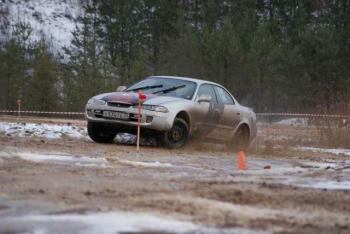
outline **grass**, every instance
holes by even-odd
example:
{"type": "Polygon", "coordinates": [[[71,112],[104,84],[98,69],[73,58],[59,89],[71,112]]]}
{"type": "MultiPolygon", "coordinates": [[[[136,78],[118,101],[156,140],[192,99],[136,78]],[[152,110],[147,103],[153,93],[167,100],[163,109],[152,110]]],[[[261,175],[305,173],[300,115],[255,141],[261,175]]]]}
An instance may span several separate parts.
{"type": "Polygon", "coordinates": [[[275,155],[276,154],[284,154],[284,151],[290,151],[290,149],[301,146],[324,148],[341,148],[350,149],[350,121],[342,119],[310,119],[307,126],[282,125],[274,123],[264,123],[262,122],[258,123],[258,135],[251,147],[250,151],[254,153],[275,155]]]}

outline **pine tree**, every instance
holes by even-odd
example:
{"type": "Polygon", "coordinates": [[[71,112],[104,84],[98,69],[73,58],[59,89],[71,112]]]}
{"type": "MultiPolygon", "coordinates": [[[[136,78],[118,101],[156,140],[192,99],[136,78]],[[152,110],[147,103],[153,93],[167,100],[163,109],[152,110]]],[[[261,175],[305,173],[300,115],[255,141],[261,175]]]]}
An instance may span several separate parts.
{"type": "Polygon", "coordinates": [[[30,62],[32,54],[32,46],[30,42],[30,38],[32,31],[31,26],[23,22],[18,22],[20,23],[14,25],[13,30],[12,36],[4,45],[1,52],[2,66],[2,71],[0,75],[0,80],[2,81],[4,92],[2,92],[2,96],[3,104],[4,108],[9,109],[17,109],[17,99],[26,99],[27,97],[26,93],[28,81],[30,70],[30,62]]]}
{"type": "Polygon", "coordinates": [[[103,47],[100,42],[97,34],[98,30],[97,22],[98,18],[97,13],[90,6],[81,20],[81,25],[77,25],[75,31],[72,33],[73,37],[70,48],[64,48],[65,54],[69,61],[67,65],[63,65],[63,76],[64,89],[63,87],[66,102],[65,106],[70,110],[82,110],[89,98],[103,91],[110,90],[110,86],[113,75],[113,71],[106,60],[106,54],[103,47]]]}
{"type": "Polygon", "coordinates": [[[35,49],[33,71],[33,75],[30,80],[29,90],[28,95],[27,101],[30,108],[36,110],[49,111],[56,110],[59,105],[58,82],[58,77],[57,64],[53,56],[49,50],[45,41],[41,40],[35,49]]]}

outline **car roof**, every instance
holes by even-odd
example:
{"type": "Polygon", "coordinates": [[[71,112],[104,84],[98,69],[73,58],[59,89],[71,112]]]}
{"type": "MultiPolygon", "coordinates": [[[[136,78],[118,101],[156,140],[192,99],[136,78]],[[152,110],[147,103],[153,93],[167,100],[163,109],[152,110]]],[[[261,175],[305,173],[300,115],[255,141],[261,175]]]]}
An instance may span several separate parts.
{"type": "Polygon", "coordinates": [[[215,85],[221,86],[223,85],[217,84],[217,83],[205,80],[198,79],[194,78],[185,77],[173,76],[163,76],[159,75],[157,76],[150,76],[153,77],[160,78],[175,79],[179,79],[183,80],[190,81],[194,82],[200,85],[200,84],[207,83],[215,85]]]}

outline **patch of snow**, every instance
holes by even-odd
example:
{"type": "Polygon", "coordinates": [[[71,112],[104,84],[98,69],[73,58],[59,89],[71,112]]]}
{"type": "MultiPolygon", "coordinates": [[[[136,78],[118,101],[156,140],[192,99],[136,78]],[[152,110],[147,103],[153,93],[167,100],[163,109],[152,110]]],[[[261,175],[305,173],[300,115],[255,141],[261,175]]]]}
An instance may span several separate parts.
{"type": "Polygon", "coordinates": [[[265,134],[263,134],[265,135],[260,134],[260,136],[263,136],[263,138],[266,142],[266,140],[279,141],[289,141],[295,139],[295,137],[282,135],[265,134]]]}
{"type": "Polygon", "coordinates": [[[109,213],[79,214],[57,215],[28,215],[20,217],[3,217],[0,221],[0,230],[12,232],[37,233],[76,233],[102,233],[106,234],[113,233],[126,233],[139,232],[158,233],[162,232],[179,233],[192,233],[200,231],[201,227],[192,223],[173,219],[166,217],[160,217],[153,215],[144,213],[118,212],[111,212],[109,213]]]}
{"type": "MultiPolygon", "coordinates": [[[[52,139],[58,139],[64,137],[78,138],[82,138],[89,139],[87,135],[87,131],[85,127],[80,127],[69,124],[48,124],[17,122],[18,123],[4,122],[0,122],[0,134],[3,133],[8,136],[25,137],[38,137],[52,139]]],[[[125,133],[118,133],[115,138],[115,142],[123,144],[136,144],[136,136],[131,134],[125,133]]],[[[140,138],[140,145],[147,146],[153,146],[157,145],[156,139],[151,137],[149,138],[140,138]]]]}
{"type": "Polygon", "coordinates": [[[118,162],[129,165],[143,167],[172,167],[173,165],[169,163],[162,163],[158,161],[151,161],[147,162],[137,161],[133,161],[120,159],[118,162]]]}
{"type": "Polygon", "coordinates": [[[323,180],[325,181],[319,180],[321,181],[311,181],[304,184],[300,184],[297,186],[304,187],[320,189],[337,190],[350,190],[350,181],[341,181],[323,180]]]}
{"type": "Polygon", "coordinates": [[[87,133],[85,128],[77,127],[72,125],[62,124],[48,124],[26,123],[18,123],[0,122],[0,132],[4,132],[4,134],[9,136],[30,137],[34,136],[36,137],[40,137],[54,139],[60,138],[66,136],[74,138],[86,138],[87,133]]]}
{"type": "Polygon", "coordinates": [[[318,189],[341,190],[350,190],[349,172],[338,170],[349,163],[347,161],[337,162],[321,162],[299,161],[266,160],[253,160],[249,162],[248,170],[244,171],[234,171],[231,175],[230,180],[237,182],[249,182],[253,181],[256,183],[281,184],[290,186],[307,188],[318,189]],[[336,176],[331,176],[334,174],[329,174],[327,170],[328,168],[333,169],[337,169],[336,176]],[[320,176],[316,178],[312,176],[315,171],[323,172],[320,176]],[[268,169],[262,169],[267,165],[271,167],[268,169]]]}
{"type": "Polygon", "coordinates": [[[135,144],[136,142],[136,136],[132,134],[124,133],[119,133],[118,135],[117,133],[115,140],[120,143],[127,144],[135,144]]]}
{"type": "Polygon", "coordinates": [[[337,155],[341,155],[350,156],[350,149],[344,149],[340,148],[336,149],[329,148],[325,148],[307,147],[297,147],[297,149],[304,151],[309,151],[317,153],[328,153],[337,155]]]}
{"type": "MultiPolygon", "coordinates": [[[[116,136],[115,140],[117,143],[133,145],[136,144],[137,138],[136,140],[136,135],[127,133],[118,133],[116,136]]],[[[140,140],[140,145],[147,146],[153,146],[157,145],[156,139],[153,137],[145,138],[141,137],[140,140]]]]}
{"type": "Polygon", "coordinates": [[[275,123],[281,125],[292,126],[307,127],[308,125],[308,118],[287,118],[289,119],[284,119],[277,122],[275,123]]]}
{"type": "Polygon", "coordinates": [[[96,166],[105,167],[107,160],[103,158],[78,157],[70,155],[48,154],[42,153],[20,152],[14,152],[12,153],[0,152],[0,157],[9,158],[17,157],[24,160],[40,163],[46,162],[59,164],[63,164],[81,166],[96,166]]]}

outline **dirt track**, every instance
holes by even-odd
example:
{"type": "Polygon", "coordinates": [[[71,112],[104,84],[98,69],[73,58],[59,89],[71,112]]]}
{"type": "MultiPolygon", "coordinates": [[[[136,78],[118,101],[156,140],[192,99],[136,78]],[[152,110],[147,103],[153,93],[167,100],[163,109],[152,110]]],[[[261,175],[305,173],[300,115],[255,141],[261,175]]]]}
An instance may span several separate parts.
{"type": "MultiPolygon", "coordinates": [[[[10,136],[0,133],[0,232],[34,232],[39,227],[58,232],[63,231],[74,232],[76,223],[67,225],[65,230],[50,226],[49,222],[23,222],[18,226],[19,217],[26,217],[32,214],[51,215],[74,214],[85,215],[93,213],[120,212],[144,213],[167,217],[196,225],[196,228],[181,231],[180,226],[172,228],[173,232],[245,233],[350,233],[350,175],[349,162],[344,156],[326,155],[319,156],[314,153],[297,153],[293,157],[282,156],[292,154],[256,155],[248,152],[248,170],[243,172],[237,171],[235,167],[235,153],[220,150],[220,146],[204,144],[171,151],[155,147],[142,147],[142,153],[137,157],[134,146],[115,144],[108,145],[96,144],[86,138],[74,138],[66,137],[55,139],[10,136]]],[[[146,228],[141,231],[164,232],[156,223],[152,228],[146,228]]],[[[5,122],[15,122],[14,118],[1,118],[5,122]]],[[[83,122],[76,121],[72,124],[83,127],[83,122]]],[[[25,121],[35,122],[32,118],[25,121]]],[[[56,123],[64,124],[65,120],[56,123]]]]}

